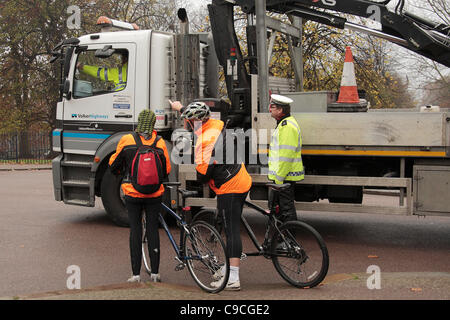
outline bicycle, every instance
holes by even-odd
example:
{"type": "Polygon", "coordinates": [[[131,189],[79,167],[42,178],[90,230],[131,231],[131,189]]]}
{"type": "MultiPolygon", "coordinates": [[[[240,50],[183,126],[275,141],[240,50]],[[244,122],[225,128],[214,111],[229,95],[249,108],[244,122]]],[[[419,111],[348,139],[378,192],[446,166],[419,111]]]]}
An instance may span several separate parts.
{"type": "MultiPolygon", "coordinates": [[[[229,261],[225,245],[218,231],[212,226],[202,221],[198,221],[188,224],[185,219],[186,213],[190,209],[184,206],[186,198],[198,195],[197,191],[189,191],[177,188],[177,193],[181,194],[182,198],[182,207],[178,206],[180,215],[175,212],[170,208],[166,204],[162,203],[163,209],[175,219],[177,225],[180,230],[180,237],[179,244],[175,241],[174,237],[170,231],[163,215],[159,212],[159,220],[169,239],[176,254],[175,258],[178,262],[175,268],[176,271],[180,271],[187,267],[193,279],[200,288],[209,293],[217,293],[223,290],[228,282],[229,272],[229,261]],[[225,266],[225,275],[220,286],[216,287],[210,284],[217,280],[212,276],[223,266],[225,266]]],[[[145,230],[145,215],[143,215],[143,233],[142,254],[144,266],[149,275],[151,272],[147,241],[145,230]]],[[[163,183],[170,188],[174,186],[178,187],[182,183],[176,182],[163,183]]]]}
{"type": "MultiPolygon", "coordinates": [[[[264,240],[262,244],[259,243],[251,227],[243,215],[241,217],[241,221],[244,227],[257,250],[256,252],[243,253],[241,259],[251,256],[263,256],[268,259],[272,259],[275,268],[282,278],[290,284],[299,288],[311,288],[316,286],[322,282],[328,272],[329,262],[328,250],[324,241],[320,234],[311,226],[302,221],[290,221],[283,223],[276,217],[278,209],[274,206],[268,211],[246,200],[245,205],[255,210],[268,218],[266,224],[264,240]]],[[[204,209],[199,212],[192,221],[204,221],[214,226],[220,234],[223,230],[223,217],[216,210],[204,209]]],[[[280,191],[289,186],[289,184],[275,185],[277,184],[266,184],[275,191],[280,191]]]]}

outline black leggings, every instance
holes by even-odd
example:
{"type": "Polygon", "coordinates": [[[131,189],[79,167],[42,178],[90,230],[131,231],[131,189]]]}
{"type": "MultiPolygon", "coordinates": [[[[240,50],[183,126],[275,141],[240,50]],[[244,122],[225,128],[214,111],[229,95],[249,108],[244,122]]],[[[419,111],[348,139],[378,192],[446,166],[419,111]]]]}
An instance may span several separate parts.
{"type": "Polygon", "coordinates": [[[217,205],[219,214],[224,218],[224,224],[226,236],[227,244],[227,251],[229,258],[240,258],[242,253],[242,244],[240,232],[241,217],[245,200],[247,196],[248,192],[240,194],[235,193],[229,194],[217,195],[217,205]]]}
{"type": "Polygon", "coordinates": [[[160,255],[160,243],[158,227],[159,225],[159,214],[161,211],[161,198],[143,199],[126,197],[125,203],[128,213],[130,225],[130,236],[129,240],[130,248],[131,263],[133,275],[139,275],[140,273],[142,261],[142,241],[143,237],[142,232],[142,212],[145,208],[146,220],[146,234],[148,242],[148,249],[152,273],[159,273],[160,255]]]}

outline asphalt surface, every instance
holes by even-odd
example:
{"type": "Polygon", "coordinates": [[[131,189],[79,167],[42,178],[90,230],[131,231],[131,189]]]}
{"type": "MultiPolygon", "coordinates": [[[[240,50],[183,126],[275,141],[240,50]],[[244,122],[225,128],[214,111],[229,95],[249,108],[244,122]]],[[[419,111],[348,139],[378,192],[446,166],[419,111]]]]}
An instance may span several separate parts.
{"type": "MultiPolygon", "coordinates": [[[[450,297],[450,219],[442,217],[426,217],[422,223],[418,217],[396,217],[386,216],[385,222],[377,217],[354,214],[347,215],[339,214],[335,216],[328,214],[305,214],[305,219],[323,234],[331,253],[330,258],[330,271],[324,282],[318,287],[311,289],[294,289],[282,281],[265,278],[265,274],[258,273],[258,262],[253,265],[243,261],[241,281],[242,290],[238,292],[230,292],[224,291],[218,294],[207,294],[195,286],[175,279],[170,282],[150,283],[148,278],[144,277],[144,282],[139,284],[129,284],[118,281],[114,283],[109,282],[100,277],[86,288],[79,290],[34,290],[30,285],[30,291],[11,294],[0,294],[2,300],[191,300],[200,301],[223,300],[352,300],[356,299],[371,300],[439,300],[448,301],[450,297]],[[379,265],[381,269],[381,289],[368,289],[368,278],[372,275],[365,270],[371,265],[379,265]],[[363,217],[367,222],[363,229],[355,227],[348,221],[363,217]],[[352,268],[348,268],[348,260],[355,261],[352,268]],[[351,238],[356,238],[361,243],[351,243],[351,238]]],[[[0,172],[12,174],[29,171],[49,170],[49,165],[0,165],[0,172]]],[[[47,227],[31,221],[32,217],[25,217],[22,228],[33,238],[33,231],[41,234],[47,227]]],[[[60,236],[68,240],[82,241],[83,234],[78,235],[63,229],[59,230],[60,236]]],[[[32,275],[32,268],[49,268],[44,261],[35,261],[23,272],[32,275]]],[[[98,216],[85,221],[75,220],[88,229],[87,233],[96,231],[89,223],[99,221],[98,216]]],[[[9,215],[2,219],[3,231],[8,231],[9,227],[17,222],[9,215]]],[[[5,263],[21,253],[5,250],[6,254],[2,255],[5,263]]],[[[50,221],[56,221],[50,211],[67,207],[57,202],[48,213],[50,221]]],[[[9,249],[12,245],[6,237],[0,239],[0,248],[9,249]]],[[[18,246],[24,252],[31,246],[32,239],[28,239],[18,246]]],[[[118,271],[111,264],[111,270],[104,270],[103,276],[110,277],[118,271]]],[[[20,211],[23,204],[18,202],[10,207],[4,206],[4,210],[9,212],[14,207],[20,211]]],[[[34,189],[38,198],[52,189],[47,186],[44,190],[34,189]]],[[[13,292],[14,281],[8,281],[8,285],[3,292],[13,292]]],[[[87,259],[95,259],[102,260],[108,258],[100,252],[97,257],[88,256],[87,259]]],[[[32,277],[25,274],[18,281],[33,281],[32,277]]],[[[118,228],[120,236],[127,236],[127,230],[118,228]]],[[[2,267],[6,274],[14,275],[14,271],[2,267]]],[[[126,250],[126,244],[117,245],[117,250],[126,250]]],[[[112,236],[105,235],[105,241],[115,241],[112,236]]],[[[71,246],[61,248],[60,252],[70,250],[71,246]]],[[[73,218],[64,218],[66,222],[74,222],[73,218]]],[[[105,225],[105,231],[110,229],[110,225],[105,225]]],[[[17,194],[11,191],[11,198],[17,194]]],[[[24,202],[28,199],[23,195],[24,202]]],[[[7,187],[2,193],[7,193],[7,187]]]]}

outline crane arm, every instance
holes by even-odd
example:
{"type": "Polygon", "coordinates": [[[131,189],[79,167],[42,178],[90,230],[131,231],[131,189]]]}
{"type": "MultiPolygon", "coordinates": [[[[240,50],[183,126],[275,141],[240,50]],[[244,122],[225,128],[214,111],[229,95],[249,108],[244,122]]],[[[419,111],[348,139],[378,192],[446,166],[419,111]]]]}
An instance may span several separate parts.
{"type": "MultiPolygon", "coordinates": [[[[404,0],[398,0],[394,12],[390,11],[386,6],[391,0],[379,2],[367,0],[266,0],[266,11],[289,14],[342,29],[347,28],[371,34],[390,41],[444,65],[450,68],[450,26],[432,22],[403,10],[404,0]],[[352,15],[375,20],[381,24],[381,31],[364,26],[348,22],[347,19],[334,14],[334,12],[352,15]],[[327,8],[327,12],[322,11],[327,8]]],[[[231,2],[241,7],[245,13],[255,13],[255,0],[236,0],[231,2]]]]}

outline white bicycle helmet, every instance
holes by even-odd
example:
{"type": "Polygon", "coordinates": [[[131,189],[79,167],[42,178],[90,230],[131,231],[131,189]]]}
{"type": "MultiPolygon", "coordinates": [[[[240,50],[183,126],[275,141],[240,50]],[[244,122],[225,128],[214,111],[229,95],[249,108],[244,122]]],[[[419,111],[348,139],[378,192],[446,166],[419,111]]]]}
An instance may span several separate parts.
{"type": "Polygon", "coordinates": [[[181,117],[181,119],[185,119],[189,120],[194,119],[202,121],[207,120],[209,119],[211,114],[210,109],[204,102],[192,102],[182,110],[181,117]]]}

